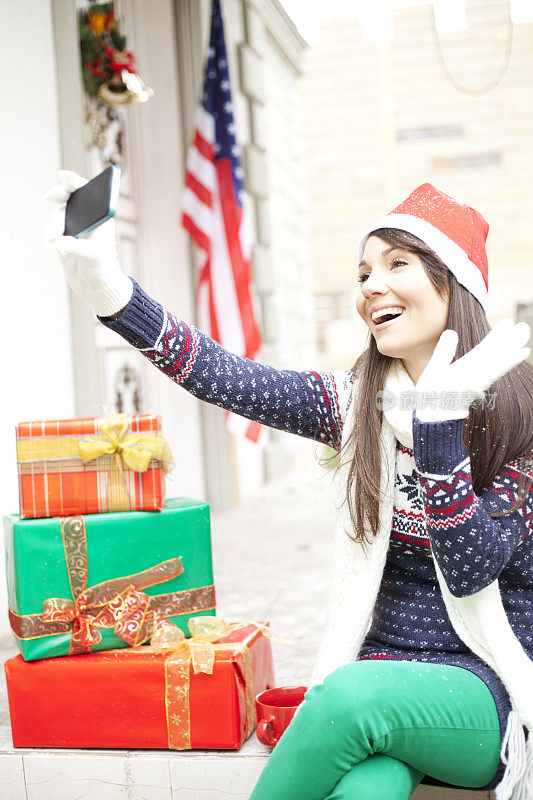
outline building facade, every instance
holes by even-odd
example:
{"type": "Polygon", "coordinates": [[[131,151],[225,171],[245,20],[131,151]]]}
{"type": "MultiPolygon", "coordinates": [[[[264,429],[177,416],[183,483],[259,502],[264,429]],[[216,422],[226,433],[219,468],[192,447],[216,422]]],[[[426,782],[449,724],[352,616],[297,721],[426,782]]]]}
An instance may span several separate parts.
{"type": "Polygon", "coordinates": [[[440,34],[434,25],[432,4],[394,10],[392,38],[373,41],[364,38],[359,15],[334,16],[322,23],[320,45],[306,50],[303,86],[304,125],[311,225],[311,244],[315,275],[314,289],[319,329],[319,364],[326,368],[351,366],[367,343],[366,328],[355,312],[357,242],[361,231],[404,199],[415,187],[427,181],[453,197],[479,210],[490,224],[487,246],[489,265],[489,321],[492,325],[502,316],[533,322],[533,265],[530,236],[533,207],[533,97],[530,86],[533,62],[533,22],[511,25],[508,0],[466,0],[468,30],[440,34]]]}
{"type": "MultiPolygon", "coordinates": [[[[5,347],[2,363],[0,509],[3,515],[18,510],[14,425],[22,420],[63,418],[99,414],[103,409],[160,413],[176,464],[167,484],[167,495],[205,498],[218,510],[245,499],[261,483],[285,471],[306,443],[288,434],[264,430],[257,445],[228,435],[222,410],[199,402],[156,370],[117,335],[100,325],[86,304],[69,292],[56,254],[44,249],[43,226],[50,212],[42,199],[62,167],[92,178],[104,167],[118,130],[122,139],[121,195],[116,218],[121,266],[170,310],[193,324],[197,318],[194,298],[199,258],[181,225],[181,202],[187,149],[200,88],[210,26],[210,0],[116,0],[115,9],[143,80],[156,91],[149,103],[118,109],[119,118],[104,126],[109,136],[102,140],[94,106],[88,104],[82,83],[78,39],[78,10],[88,4],[41,0],[24,3],[6,0],[0,34],[0,58],[6,74],[17,73],[2,109],[1,143],[3,184],[0,253],[4,283],[1,318],[5,347]]],[[[316,362],[311,266],[307,242],[307,213],[303,188],[302,114],[298,91],[305,43],[277,0],[222,0],[237,130],[245,167],[245,207],[253,244],[253,271],[258,294],[263,347],[259,359],[279,367],[312,368],[316,362]]],[[[0,563],[0,607],[5,608],[4,567],[0,563]]],[[[7,632],[6,614],[1,614],[0,634],[7,632]]]]}

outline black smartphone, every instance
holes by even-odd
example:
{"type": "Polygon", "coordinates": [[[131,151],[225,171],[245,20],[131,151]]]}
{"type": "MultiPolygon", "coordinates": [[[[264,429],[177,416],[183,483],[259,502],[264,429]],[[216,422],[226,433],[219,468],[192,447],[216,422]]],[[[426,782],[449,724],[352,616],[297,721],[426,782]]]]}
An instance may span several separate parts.
{"type": "Polygon", "coordinates": [[[66,205],[65,226],[64,235],[72,236],[79,238],[89,233],[114,215],[118,204],[121,168],[114,166],[110,166],[86,184],[71,194],[66,205]]]}

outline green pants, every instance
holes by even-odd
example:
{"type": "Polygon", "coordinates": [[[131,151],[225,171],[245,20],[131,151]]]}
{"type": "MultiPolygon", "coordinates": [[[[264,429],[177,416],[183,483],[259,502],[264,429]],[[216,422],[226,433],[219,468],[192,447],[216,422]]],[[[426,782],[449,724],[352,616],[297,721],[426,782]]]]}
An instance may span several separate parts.
{"type": "Polygon", "coordinates": [[[473,673],[460,667],[408,661],[364,660],[345,665],[327,676],[323,683],[310,688],[300,709],[274,749],[249,800],[407,800],[425,775],[466,788],[479,788],[488,784],[496,774],[499,762],[500,730],[495,702],[486,685],[473,673]]]}

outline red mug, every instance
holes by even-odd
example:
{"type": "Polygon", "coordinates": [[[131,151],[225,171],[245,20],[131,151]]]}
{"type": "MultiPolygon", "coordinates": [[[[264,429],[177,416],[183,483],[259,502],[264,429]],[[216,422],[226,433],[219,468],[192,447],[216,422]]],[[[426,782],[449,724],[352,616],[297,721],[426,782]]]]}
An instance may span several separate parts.
{"type": "Polygon", "coordinates": [[[290,687],[278,687],[265,690],[256,696],[257,726],[257,737],[264,744],[274,747],[277,743],[293,718],[298,707],[302,702],[308,687],[290,687]]]}

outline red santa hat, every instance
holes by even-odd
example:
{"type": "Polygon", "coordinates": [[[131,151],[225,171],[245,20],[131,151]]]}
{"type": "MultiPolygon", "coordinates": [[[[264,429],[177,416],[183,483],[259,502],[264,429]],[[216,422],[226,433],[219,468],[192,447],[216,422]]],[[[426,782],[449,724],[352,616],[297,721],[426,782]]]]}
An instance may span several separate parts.
{"type": "Polygon", "coordinates": [[[426,183],[417,188],[391,212],[377,221],[363,234],[359,244],[359,259],[362,259],[363,251],[367,240],[372,231],[382,228],[391,228],[406,231],[418,237],[434,251],[458,280],[480,303],[485,311],[488,291],[488,265],[485,244],[488,235],[489,225],[480,213],[471,207],[459,203],[430,184],[426,183]]]}

